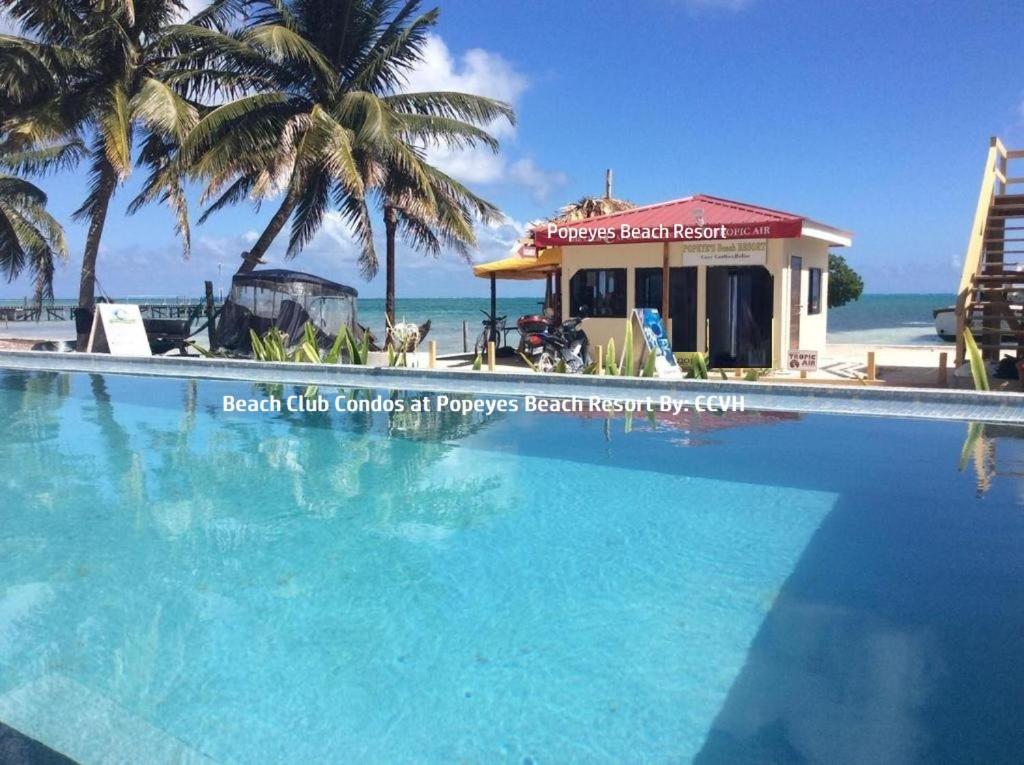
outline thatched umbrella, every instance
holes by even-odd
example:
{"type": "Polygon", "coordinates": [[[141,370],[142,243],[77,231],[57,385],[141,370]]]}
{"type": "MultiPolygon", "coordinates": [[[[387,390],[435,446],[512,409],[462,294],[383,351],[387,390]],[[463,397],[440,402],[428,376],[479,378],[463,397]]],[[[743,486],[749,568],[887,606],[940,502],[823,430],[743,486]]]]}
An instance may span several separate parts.
{"type": "Polygon", "coordinates": [[[568,223],[631,209],[637,206],[633,203],[625,200],[616,199],[612,197],[612,170],[608,169],[606,173],[605,192],[603,197],[584,196],[575,202],[568,204],[561,208],[552,219],[553,222],[564,222],[568,223]]]}

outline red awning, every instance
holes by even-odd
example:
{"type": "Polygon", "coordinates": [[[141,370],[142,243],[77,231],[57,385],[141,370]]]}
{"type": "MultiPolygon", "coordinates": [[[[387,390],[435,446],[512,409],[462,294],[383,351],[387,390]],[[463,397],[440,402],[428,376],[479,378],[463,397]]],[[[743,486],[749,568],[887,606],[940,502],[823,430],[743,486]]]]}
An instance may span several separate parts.
{"type": "Polygon", "coordinates": [[[794,238],[801,236],[806,219],[798,215],[705,195],[695,195],[682,199],[650,205],[570,223],[548,222],[533,229],[534,241],[538,247],[712,240],[794,238]]]}

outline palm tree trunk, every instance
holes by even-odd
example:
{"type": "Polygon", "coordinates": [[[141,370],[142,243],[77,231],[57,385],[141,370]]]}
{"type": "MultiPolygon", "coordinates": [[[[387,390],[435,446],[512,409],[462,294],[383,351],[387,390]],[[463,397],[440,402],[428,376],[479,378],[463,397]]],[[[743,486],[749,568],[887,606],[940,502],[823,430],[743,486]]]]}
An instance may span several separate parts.
{"type": "Polygon", "coordinates": [[[252,272],[260,262],[275,239],[284,227],[291,215],[297,203],[297,196],[289,189],[281,205],[270,220],[266,228],[250,250],[243,254],[243,261],[236,273],[243,274],[252,272]]]}
{"type": "Polygon", "coordinates": [[[392,330],[395,323],[395,288],[396,266],[395,262],[396,248],[396,238],[398,218],[396,209],[387,204],[384,209],[384,216],[386,240],[386,253],[385,262],[386,278],[385,295],[386,339],[385,348],[393,343],[392,330]]]}
{"type": "Polygon", "coordinates": [[[96,265],[98,253],[109,205],[117,184],[117,175],[110,163],[104,163],[101,173],[99,192],[96,206],[91,215],[81,269],[78,307],[79,311],[76,317],[76,346],[78,351],[85,351],[89,340],[89,331],[86,327],[86,318],[91,317],[95,307],[96,265]]]}

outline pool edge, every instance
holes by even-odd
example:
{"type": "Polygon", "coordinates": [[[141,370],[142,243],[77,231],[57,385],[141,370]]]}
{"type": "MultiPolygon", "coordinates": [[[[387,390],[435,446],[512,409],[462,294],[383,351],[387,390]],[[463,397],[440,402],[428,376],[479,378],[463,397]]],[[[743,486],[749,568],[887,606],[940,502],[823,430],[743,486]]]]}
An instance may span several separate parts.
{"type": "Polygon", "coordinates": [[[70,372],[344,387],[369,387],[466,394],[563,397],[598,397],[617,400],[670,396],[677,400],[710,395],[743,396],[748,410],[859,415],[1011,423],[1024,423],[1024,393],[882,387],[858,387],[764,382],[577,376],[548,374],[368,367],[364,366],[300,364],[243,360],[163,356],[142,358],[114,357],[104,354],[21,351],[0,351],[0,368],[29,371],[70,372]]]}

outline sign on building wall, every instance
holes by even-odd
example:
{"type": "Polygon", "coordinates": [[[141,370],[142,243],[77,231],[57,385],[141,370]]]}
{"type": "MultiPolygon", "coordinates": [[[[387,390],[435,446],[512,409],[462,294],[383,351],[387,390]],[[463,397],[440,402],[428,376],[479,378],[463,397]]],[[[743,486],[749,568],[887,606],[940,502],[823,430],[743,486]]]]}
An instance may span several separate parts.
{"type": "Polygon", "coordinates": [[[817,371],[818,367],[818,353],[814,350],[790,350],[788,353],[788,369],[795,371],[806,371],[810,372],[817,371]]]}
{"type": "Polygon", "coordinates": [[[767,253],[767,240],[735,240],[682,243],[683,266],[748,266],[765,265],[767,253]]]}
{"type": "Polygon", "coordinates": [[[105,353],[120,356],[152,356],[139,307],[137,305],[101,303],[96,306],[88,347],[88,352],[105,353]]]}

